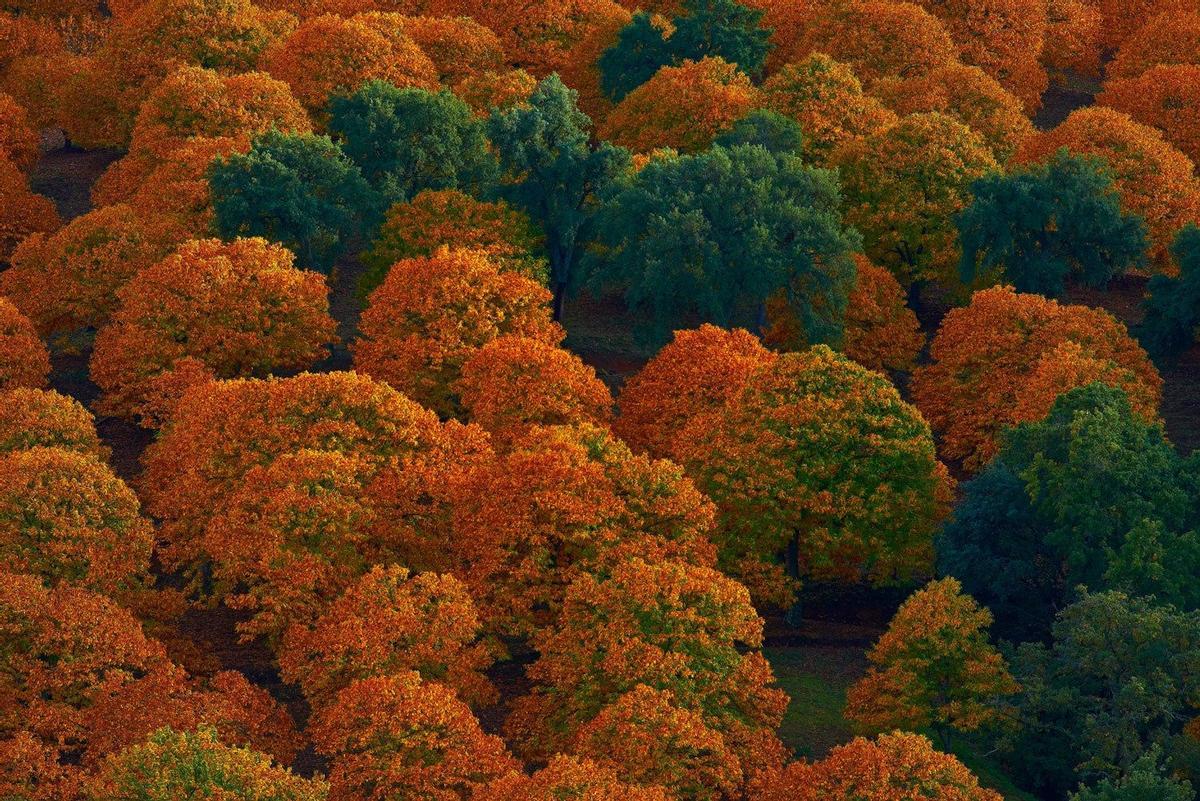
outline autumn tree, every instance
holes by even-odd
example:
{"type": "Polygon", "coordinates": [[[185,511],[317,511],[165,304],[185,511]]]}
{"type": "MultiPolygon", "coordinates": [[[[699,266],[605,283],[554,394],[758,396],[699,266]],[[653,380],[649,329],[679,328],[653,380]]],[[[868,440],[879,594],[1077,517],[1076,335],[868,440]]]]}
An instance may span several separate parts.
{"type": "Polygon", "coordinates": [[[1043,44],[1042,61],[1050,74],[1051,83],[1062,84],[1070,72],[1093,77],[1100,75],[1102,59],[1102,45],[1101,41],[1104,16],[1094,4],[1085,0],[1050,0],[1046,3],[1047,23],[1043,44]]]}
{"type": "Polygon", "coordinates": [[[1145,313],[1143,321],[1137,330],[1138,340],[1156,360],[1162,361],[1174,358],[1195,343],[1200,322],[1200,227],[1189,225],[1180,231],[1172,246],[1172,258],[1179,267],[1179,275],[1175,277],[1154,276],[1149,283],[1147,296],[1143,302],[1145,313]]]}
{"type": "Polygon", "coordinates": [[[468,584],[489,630],[524,636],[553,623],[570,583],[581,574],[602,575],[630,556],[711,566],[716,556],[708,537],[714,522],[714,508],[674,463],[635,455],[608,431],[588,424],[571,427],[534,428],[463,486],[454,503],[453,541],[459,559],[457,572],[468,584]]]}
{"type": "Polygon", "coordinates": [[[897,729],[912,731],[933,727],[945,738],[948,729],[969,732],[996,723],[1002,714],[998,706],[1018,690],[1004,660],[987,639],[992,615],[962,591],[960,583],[952,577],[932,582],[910,596],[898,609],[888,628],[866,655],[871,663],[867,673],[848,690],[846,716],[866,730],[876,732],[897,729]]]}
{"type": "Polygon", "coordinates": [[[881,735],[873,741],[860,737],[835,748],[821,762],[793,762],[759,794],[754,796],[754,801],[1001,801],[998,793],[980,786],[977,777],[953,755],[937,751],[926,737],[916,734],[896,732],[881,735]]]}
{"type": "Polygon", "coordinates": [[[853,582],[867,578],[878,585],[928,574],[932,558],[932,535],[947,511],[948,477],[935,456],[932,434],[918,411],[904,402],[887,379],[850,361],[821,345],[804,352],[783,354],[753,374],[714,420],[702,418],[690,429],[683,461],[699,486],[718,506],[720,516],[719,543],[722,565],[736,574],[750,576],[764,572],[785,554],[788,574],[853,582]]]}
{"type": "Polygon", "coordinates": [[[0,91],[0,158],[6,158],[22,170],[29,170],[40,156],[40,144],[37,132],[33,127],[24,108],[10,95],[0,91]]]}
{"type": "Polygon", "coordinates": [[[7,298],[0,296],[0,390],[5,391],[25,387],[38,389],[46,386],[50,368],[49,354],[44,343],[37,335],[33,325],[7,298]]]}
{"type": "Polygon", "coordinates": [[[856,283],[848,298],[842,347],[844,354],[870,370],[911,371],[926,339],[915,314],[905,303],[904,291],[892,274],[860,254],[855,254],[856,272],[856,283]]]}
{"type": "Polygon", "coordinates": [[[795,63],[786,65],[766,79],[760,90],[761,102],[771,109],[798,121],[804,135],[804,156],[818,164],[826,165],[834,148],[849,140],[872,136],[896,123],[896,116],[874,97],[864,93],[861,83],[849,66],[821,53],[812,53],[795,63]]]}
{"type": "Polygon", "coordinates": [[[586,423],[606,424],[611,417],[612,397],[607,387],[597,378],[595,370],[573,353],[547,342],[516,335],[506,335],[493,340],[481,348],[465,362],[455,389],[467,418],[489,432],[499,448],[521,438],[532,426],[586,423]]]}
{"type": "Polygon", "coordinates": [[[693,321],[760,328],[764,302],[776,292],[783,292],[810,342],[837,341],[854,274],[851,254],[859,245],[857,235],[840,221],[838,185],[832,172],[805,166],[797,155],[773,154],[758,146],[739,145],[729,149],[717,146],[702,154],[653,160],[613,192],[598,217],[596,227],[597,248],[588,261],[591,285],[624,289],[627,303],[643,320],[639,332],[645,340],[662,342],[672,330],[693,321]]]}
{"type": "Polygon", "coordinates": [[[497,152],[501,169],[499,195],[541,227],[545,235],[555,320],[561,319],[568,287],[598,198],[629,167],[629,154],[604,142],[593,148],[590,139],[591,122],[575,105],[576,94],[553,75],[540,82],[526,104],[492,114],[487,133],[497,152]]]}
{"type": "Polygon", "coordinates": [[[1162,600],[1188,608],[1200,607],[1200,600],[1187,578],[1198,558],[1194,529],[1196,517],[1188,502],[1188,468],[1165,439],[1161,424],[1149,424],[1136,415],[1121,390],[1095,383],[1060,396],[1044,421],[1021,424],[1008,433],[998,454],[978,477],[964,485],[964,499],[938,543],[940,570],[961,580],[966,590],[995,612],[1002,635],[1024,639],[1043,637],[1054,613],[1068,604],[1081,584],[1095,589],[1120,588],[1136,594],[1155,594],[1162,600]]]}
{"type": "Polygon", "coordinates": [[[134,275],[167,255],[169,248],[163,237],[151,229],[143,217],[126,205],[114,205],[98,209],[75,218],[54,234],[31,234],[13,253],[11,268],[0,274],[0,293],[12,298],[43,335],[61,334],[104,325],[118,305],[117,293],[134,275]]]}
{"type": "Polygon", "coordinates": [[[218,797],[235,801],[325,801],[327,788],[320,779],[304,779],[273,763],[269,757],[251,749],[231,747],[222,744],[211,727],[202,727],[193,732],[177,732],[168,727],[156,731],[145,743],[131,747],[107,759],[86,786],[85,797],[91,801],[166,801],[182,797],[218,797]]]}
{"type": "Polygon", "coordinates": [[[1046,162],[1063,146],[1075,154],[1098,156],[1107,161],[1124,209],[1144,218],[1150,237],[1152,263],[1159,272],[1174,273],[1166,251],[1179,228],[1200,218],[1200,193],[1190,159],[1166,142],[1157,130],[1137,123],[1121,112],[1100,106],[1094,106],[1074,111],[1054,129],[1037,133],[1025,141],[1014,157],[1018,163],[1046,162]]]}
{"type": "Polygon", "coordinates": [[[775,687],[770,667],[757,649],[762,641],[762,622],[751,605],[745,587],[712,569],[667,561],[652,565],[635,557],[614,567],[607,579],[582,575],[569,588],[558,625],[540,632],[533,640],[540,657],[527,671],[535,683],[533,693],[518,700],[505,727],[530,757],[558,752],[623,695],[641,685],[672,693],[676,707],[699,714],[708,728],[720,734],[738,760],[745,778],[782,766],[782,749],[774,734],[786,705],[786,695],[775,687]]]}
{"type": "Polygon", "coordinates": [[[404,259],[392,266],[384,283],[372,293],[359,325],[360,338],[352,345],[356,369],[390,384],[443,416],[452,416],[461,409],[454,387],[464,363],[481,347],[501,335],[516,334],[554,344],[563,339],[562,329],[550,320],[549,293],[539,285],[518,273],[500,270],[500,265],[481,251],[442,248],[430,256],[404,259]]]}
{"type": "Polygon", "coordinates": [[[383,798],[424,797],[453,799],[467,797],[472,789],[518,768],[499,737],[484,734],[472,712],[447,686],[433,682],[424,683],[416,672],[403,672],[359,680],[340,691],[333,701],[318,711],[310,732],[319,751],[331,759],[330,801],[360,801],[383,798]]]}
{"type": "MultiPolygon", "coordinates": [[[[1143,350],[1130,338],[1124,326],[1103,310],[1073,305],[1064,306],[1037,295],[1016,293],[1009,287],[996,287],[975,293],[969,306],[950,310],[931,343],[931,363],[916,369],[911,387],[915,402],[940,437],[941,451],[946,459],[962,460],[965,468],[974,472],[983,466],[997,450],[997,436],[1003,429],[1024,420],[1017,415],[1018,401],[1027,392],[1027,380],[1047,363],[1063,357],[1062,345],[1074,342],[1100,369],[1082,383],[1102,379],[1125,390],[1138,413],[1146,420],[1155,420],[1162,382],[1143,350]]],[[[1050,386],[1054,394],[1044,400],[1043,414],[1057,396],[1073,386],[1050,386]]]]}
{"type": "Polygon", "coordinates": [[[0,157],[0,197],[6,198],[0,213],[0,265],[7,265],[18,244],[31,234],[52,232],[60,227],[61,221],[53,204],[49,199],[30,190],[25,176],[16,165],[6,158],[0,157]]]}
{"type": "Polygon", "coordinates": [[[465,103],[447,90],[432,93],[418,88],[401,88],[375,79],[365,84],[349,97],[335,98],[330,104],[329,130],[341,141],[342,149],[358,166],[383,203],[405,202],[425,190],[459,189],[474,194],[484,194],[495,181],[497,168],[487,140],[484,122],[476,117],[465,103]]]}
{"type": "Polygon", "coordinates": [[[453,576],[430,573],[411,575],[406,568],[376,566],[348,588],[310,628],[298,624],[286,632],[278,655],[283,679],[299,684],[314,710],[324,708],[343,689],[356,680],[416,671],[423,680],[442,682],[454,690],[462,700],[479,706],[494,701],[497,693],[481,672],[493,661],[485,646],[478,641],[481,626],[466,586],[453,576]]]}
{"type": "Polygon", "coordinates": [[[1200,63],[1200,8],[1181,5],[1173,8],[1168,4],[1163,4],[1161,13],[1136,17],[1129,34],[1119,45],[1112,60],[1106,67],[1105,74],[1110,79],[1129,79],[1138,77],[1157,65],[1183,65],[1200,63]]]}
{"type": "Polygon", "coordinates": [[[441,247],[454,247],[483,251],[504,270],[519,272],[544,284],[548,276],[544,257],[544,238],[526,215],[502,201],[483,201],[453,189],[423,191],[408,201],[395,204],[388,210],[369,251],[361,257],[367,268],[359,283],[359,291],[366,296],[382,283],[392,265],[401,260],[432,255],[441,247]]]}
{"type": "Polygon", "coordinates": [[[95,457],[101,461],[107,460],[108,450],[100,441],[93,417],[81,403],[73,398],[51,390],[24,388],[16,388],[0,393],[0,453],[6,454],[40,446],[71,451],[95,457]]]}
{"type": "Polygon", "coordinates": [[[148,426],[162,424],[179,393],[173,374],[187,386],[193,379],[265,376],[272,372],[305,369],[326,355],[337,325],[328,314],[328,289],[320,274],[295,269],[290,251],[261,239],[238,239],[228,244],[215,240],[192,240],[162,261],[138,273],[119,293],[120,305],[109,324],[97,336],[90,367],[91,376],[104,392],[98,408],[108,415],[137,417],[148,426]]]}
{"type": "Polygon", "coordinates": [[[0,792],[6,797],[28,801],[60,801],[78,796],[82,777],[77,766],[63,764],[59,761],[56,749],[40,741],[27,731],[15,731],[0,738],[0,792]]]}
{"type": "Polygon", "coordinates": [[[217,230],[223,238],[262,237],[281,244],[296,254],[302,266],[328,273],[349,247],[349,239],[366,229],[376,216],[379,201],[357,166],[328,137],[304,134],[291,135],[272,130],[256,138],[248,154],[235,153],[214,161],[208,173],[217,230]]]}
{"type": "Polygon", "coordinates": [[[665,788],[639,786],[625,783],[618,778],[614,770],[587,760],[558,754],[546,766],[529,776],[523,772],[513,771],[475,790],[472,801],[552,801],[573,797],[595,801],[670,801],[672,797],[665,788]]]}
{"type": "Polygon", "coordinates": [[[896,125],[864,139],[852,140],[835,152],[833,162],[838,166],[845,197],[846,220],[864,234],[865,254],[876,263],[891,270],[903,286],[933,280],[955,286],[960,249],[952,218],[970,203],[972,182],[1000,169],[982,137],[953,118],[937,112],[908,115],[896,125]]]}
{"type": "Polygon", "coordinates": [[[476,115],[485,118],[489,117],[493,110],[508,111],[526,103],[536,88],[538,82],[524,70],[488,71],[466,77],[452,87],[455,94],[465,101],[476,115]]]}
{"type": "MultiPolygon", "coordinates": [[[[1128,114],[1135,121],[1161,131],[1165,139],[1195,162],[1200,155],[1200,64],[1171,64],[1154,66],[1135,77],[1114,79],[1107,82],[1097,99],[1098,103],[1128,114]]],[[[1200,60],[1200,48],[1195,56],[1200,60]]]]}
{"type": "Polygon", "coordinates": [[[1068,277],[1095,288],[1104,288],[1111,278],[1145,266],[1147,246],[1146,226],[1138,215],[1124,211],[1106,163],[1099,158],[1073,155],[1062,149],[1047,162],[979,179],[972,188],[974,200],[956,219],[962,250],[960,273],[968,285],[982,278],[998,278],[1014,285],[1018,291],[1061,297],[1068,277]]]}

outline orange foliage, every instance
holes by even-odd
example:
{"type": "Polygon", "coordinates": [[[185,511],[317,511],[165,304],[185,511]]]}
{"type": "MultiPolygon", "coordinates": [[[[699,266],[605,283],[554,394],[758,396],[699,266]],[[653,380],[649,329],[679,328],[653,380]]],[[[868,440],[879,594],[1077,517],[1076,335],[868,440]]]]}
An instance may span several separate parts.
{"type": "Polygon", "coordinates": [[[467,417],[490,433],[498,446],[505,447],[524,436],[533,426],[584,423],[606,424],[611,417],[612,397],[607,387],[598,379],[594,370],[573,353],[551,344],[521,336],[507,335],[492,341],[476,352],[463,366],[462,375],[455,388],[467,417]]]}
{"type": "Polygon", "coordinates": [[[475,791],[471,801],[558,801],[569,798],[585,801],[671,801],[674,797],[663,788],[636,786],[622,782],[612,769],[575,757],[558,755],[544,768],[529,776],[522,772],[512,772],[475,791]]]}
{"type": "Polygon", "coordinates": [[[1105,84],[1103,92],[1097,97],[1097,103],[1110,107],[1127,114],[1137,122],[1160,130],[1168,141],[1195,162],[1200,158],[1200,64],[1172,64],[1152,67],[1137,77],[1111,80],[1105,84]]]}
{"type": "Polygon", "coordinates": [[[106,594],[118,594],[134,588],[147,579],[153,540],[153,528],[140,514],[140,505],[135,495],[109,468],[92,456],[52,447],[37,447],[27,450],[11,452],[0,458],[0,558],[10,570],[35,575],[52,584],[64,582],[106,594]]]}
{"type": "Polygon", "coordinates": [[[308,367],[327,354],[336,326],[328,312],[328,290],[321,274],[295,269],[289,250],[253,237],[226,243],[216,240],[194,240],[181,246],[174,254],[137,274],[118,294],[121,304],[109,325],[98,333],[90,366],[91,376],[104,393],[96,407],[107,415],[138,417],[145,426],[161,424],[176,399],[169,393],[159,398],[153,382],[190,358],[219,378],[256,376],[308,367]]]}
{"type": "Polygon", "coordinates": [[[925,336],[915,315],[905,304],[904,292],[892,274],[860,254],[855,254],[858,281],[850,294],[845,319],[845,329],[843,347],[845,354],[858,363],[875,370],[910,370],[925,342],[925,336]]]}
{"type": "Polygon", "coordinates": [[[410,86],[432,90],[437,88],[438,69],[428,56],[406,35],[399,30],[396,20],[388,21],[385,16],[364,14],[349,18],[328,14],[303,22],[298,29],[264,54],[262,63],[267,72],[288,84],[296,98],[318,119],[322,118],[328,101],[335,96],[349,96],[370,79],[380,79],[402,87],[410,86]]]}
{"type": "Polygon", "coordinates": [[[63,764],[59,761],[57,749],[40,742],[27,731],[17,731],[0,739],[0,797],[23,801],[72,801],[80,797],[79,785],[81,777],[78,767],[63,764]]]}
{"type": "Polygon", "coordinates": [[[1094,106],[1073,111],[1065,121],[1050,131],[1039,132],[1027,139],[1014,157],[1017,162],[1044,161],[1059,149],[1065,147],[1072,152],[1100,156],[1107,160],[1124,208],[1145,218],[1152,244],[1151,255],[1160,271],[1174,273],[1177,269],[1170,261],[1168,249],[1177,231],[1186,224],[1200,221],[1200,186],[1193,174],[1193,164],[1184,154],[1166,142],[1157,130],[1133,121],[1128,115],[1106,107],[1094,106]]]}
{"type": "Polygon", "coordinates": [[[331,758],[329,801],[380,801],[391,798],[425,798],[450,801],[467,798],[471,789],[518,768],[500,739],[484,733],[468,707],[449,688],[437,683],[424,683],[415,672],[400,673],[356,681],[340,692],[332,703],[318,710],[310,734],[319,751],[331,758]]]}
{"type": "Polygon", "coordinates": [[[94,457],[102,461],[108,457],[108,448],[100,443],[92,416],[78,400],[51,390],[17,388],[0,393],[0,453],[28,449],[40,446],[63,449],[94,457]]]}
{"type": "Polygon", "coordinates": [[[396,21],[400,31],[408,36],[431,60],[437,69],[438,79],[443,85],[454,85],[472,76],[500,71],[505,65],[505,52],[495,33],[469,17],[446,17],[416,16],[412,17],[397,17],[396,21]]]}
{"type": "Polygon", "coordinates": [[[566,587],[580,574],[602,573],[625,557],[636,554],[648,559],[685,561],[697,565],[713,565],[715,556],[707,537],[714,523],[714,508],[672,462],[633,455],[625,445],[604,430],[593,426],[535,428],[472,482],[465,482],[456,509],[454,541],[464,562],[459,572],[468,584],[488,627],[508,633],[527,634],[554,621],[566,587]]]}
{"type": "Polygon", "coordinates": [[[8,94],[0,92],[0,157],[6,158],[23,170],[29,170],[40,156],[40,144],[38,135],[31,124],[24,108],[8,94]]]}
{"type": "Polygon", "coordinates": [[[464,363],[484,344],[504,334],[516,334],[554,344],[562,340],[564,331],[550,319],[550,292],[525,276],[502,270],[500,264],[482,251],[442,248],[430,256],[404,259],[393,265],[383,284],[373,292],[359,323],[360,337],[352,346],[355,368],[375,378],[386,382],[444,416],[457,414],[459,403],[452,389],[464,363]]]}
{"type": "Polygon", "coordinates": [[[1160,65],[1200,63],[1200,12],[1193,8],[1186,10],[1170,10],[1152,17],[1147,21],[1141,19],[1131,35],[1126,38],[1107,67],[1106,74],[1108,78],[1135,78],[1155,66],[1160,65]]]}
{"type": "Polygon", "coordinates": [[[44,344],[38,336],[31,322],[7,299],[0,295],[0,392],[23,387],[38,388],[46,386],[50,368],[49,354],[44,344]]]}
{"type": "MultiPolygon", "coordinates": [[[[1101,38],[1104,49],[1116,50],[1121,48],[1134,37],[1143,26],[1160,14],[1173,14],[1181,12],[1193,12],[1198,10],[1195,0],[1085,0],[1100,12],[1102,23],[1101,38]]],[[[1110,63],[1108,68],[1110,76],[1114,74],[1110,63]]],[[[1153,47],[1160,43],[1145,42],[1153,47]]]]}
{"type": "Polygon", "coordinates": [[[859,737],[832,750],[826,758],[816,763],[794,762],[761,792],[753,797],[755,801],[1002,801],[1000,794],[980,786],[976,777],[954,756],[936,751],[926,737],[916,734],[897,732],[882,735],[873,741],[859,737]]]}
{"type": "Polygon", "coordinates": [[[467,77],[453,86],[453,92],[469,106],[476,115],[487,117],[493,108],[505,110],[526,103],[536,86],[536,80],[524,70],[517,69],[498,72],[485,72],[467,77]]]}
{"type": "Polygon", "coordinates": [[[1156,420],[1162,382],[1142,348],[1129,336],[1124,326],[1105,311],[1081,306],[1064,306],[1035,294],[1017,294],[1009,287],[996,287],[975,293],[968,307],[954,309],[947,314],[931,346],[932,363],[915,371],[911,388],[916,403],[940,437],[944,457],[963,461],[967,470],[979,470],[998,449],[997,434],[1016,423],[1040,419],[1019,417],[1018,413],[1033,413],[1053,403],[1050,393],[1073,389],[1072,376],[1087,382],[1100,377],[1111,380],[1128,395],[1135,410],[1147,420],[1156,420]],[[1065,342],[1074,342],[1082,349],[1062,365],[1048,364],[1071,354],[1056,349],[1065,342]],[[1099,363],[1077,366],[1082,359],[1099,363]],[[1016,401],[1028,392],[1023,404],[1016,401]]]}
{"type": "Polygon", "coordinates": [[[117,293],[135,274],[166,256],[170,249],[146,227],[141,217],[126,205],[113,205],[84,214],[49,236],[39,233],[31,235],[13,253],[11,268],[0,274],[0,292],[13,298],[43,336],[104,325],[118,305],[117,293]]]}
{"type": "Polygon", "coordinates": [[[477,641],[481,628],[473,603],[464,585],[453,576],[428,573],[411,576],[406,568],[376,566],[346,590],[310,628],[295,625],[286,632],[279,654],[280,671],[285,681],[298,683],[314,709],[324,708],[336,694],[356,680],[416,671],[426,681],[440,681],[454,689],[462,700],[477,706],[496,701],[496,691],[481,672],[493,662],[485,647],[477,641]]]}
{"type": "Polygon", "coordinates": [[[811,24],[816,14],[825,6],[825,2],[814,2],[810,0],[740,0],[741,4],[764,12],[759,26],[772,30],[770,41],[773,47],[766,60],[765,67],[767,73],[772,74],[790,59],[794,59],[798,42],[805,29],[811,24]]]}
{"type": "Polygon", "coordinates": [[[31,191],[24,175],[16,165],[6,158],[0,157],[0,197],[3,201],[0,205],[0,266],[7,265],[16,246],[29,235],[38,232],[51,232],[60,227],[61,222],[53,203],[49,199],[31,191]]]}
{"type": "Polygon", "coordinates": [[[896,123],[897,117],[875,98],[864,94],[861,84],[850,67],[821,53],[812,53],[797,63],[787,65],[768,78],[762,87],[763,103],[770,109],[794,119],[800,124],[804,137],[804,153],[816,162],[825,164],[835,147],[851,139],[874,135],[896,123]]]}
{"type": "Polygon", "coordinates": [[[706,149],[718,135],[732,128],[738,120],[761,104],[758,92],[747,77],[733,65],[713,56],[697,61],[685,61],[678,67],[663,67],[649,80],[629,93],[611,112],[597,131],[599,137],[638,152],[648,152],[664,146],[683,152],[693,152],[706,149]]]}
{"type": "Polygon", "coordinates": [[[390,12],[407,15],[424,13],[430,4],[427,0],[259,0],[258,5],[269,9],[285,11],[303,20],[328,14],[334,14],[347,17],[362,13],[373,12],[390,12]]]}
{"type": "Polygon", "coordinates": [[[573,45],[559,71],[560,77],[566,86],[576,91],[576,105],[593,120],[603,120],[613,109],[612,99],[601,89],[598,62],[604,52],[617,43],[620,31],[631,21],[632,15],[624,9],[613,9],[613,13],[606,16],[601,23],[595,26],[573,45]]]}
{"type": "Polygon", "coordinates": [[[1033,133],[1033,126],[1022,108],[1021,101],[978,67],[953,64],[936,68],[924,76],[905,80],[893,78],[878,82],[872,91],[900,116],[921,112],[939,112],[956,118],[980,134],[988,145],[999,163],[1004,163],[1026,137],[1033,133]]]}
{"type": "Polygon", "coordinates": [[[676,331],[672,341],[622,386],[618,401],[620,413],[614,423],[614,429],[634,450],[660,457],[678,460],[686,444],[675,441],[687,425],[695,419],[718,412],[725,402],[741,390],[755,371],[772,360],[773,356],[753,334],[741,329],[728,331],[706,323],[696,330],[676,331]]]}
{"type": "Polygon", "coordinates": [[[1065,72],[1074,71],[1091,77],[1100,74],[1101,62],[1103,14],[1085,0],[1047,0],[1047,15],[1048,21],[1042,55],[1043,62],[1056,78],[1061,80],[1065,72]]]}
{"type": "Polygon", "coordinates": [[[824,5],[806,28],[789,59],[794,61],[814,52],[824,53],[851,66],[857,76],[868,87],[878,79],[890,76],[915,77],[954,62],[958,55],[958,48],[941,22],[917,4],[885,0],[850,0],[850,2],[824,5]]]}

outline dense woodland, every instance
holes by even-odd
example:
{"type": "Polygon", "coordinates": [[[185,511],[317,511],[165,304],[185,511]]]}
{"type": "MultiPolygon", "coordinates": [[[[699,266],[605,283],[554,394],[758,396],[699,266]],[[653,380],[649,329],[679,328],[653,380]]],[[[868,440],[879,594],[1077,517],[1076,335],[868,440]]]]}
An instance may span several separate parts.
{"type": "Polygon", "coordinates": [[[1197,0],[0,0],[0,801],[1194,801],[1200,777],[1200,454],[1200,16],[1197,0]]]}

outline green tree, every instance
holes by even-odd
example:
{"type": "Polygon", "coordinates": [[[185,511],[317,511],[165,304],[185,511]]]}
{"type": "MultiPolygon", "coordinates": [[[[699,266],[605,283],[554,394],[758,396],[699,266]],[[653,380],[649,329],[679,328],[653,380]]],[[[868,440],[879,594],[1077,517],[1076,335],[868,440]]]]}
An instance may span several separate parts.
{"type": "Polygon", "coordinates": [[[1172,360],[1195,343],[1200,325],[1200,227],[1189,225],[1179,231],[1172,245],[1171,253],[1179,269],[1179,276],[1154,275],[1150,280],[1148,295],[1144,302],[1145,318],[1137,333],[1139,340],[1154,359],[1159,362],[1172,360]]]}
{"type": "Polygon", "coordinates": [[[1082,788],[1070,797],[1070,801],[1194,801],[1195,795],[1190,782],[1178,780],[1164,773],[1159,764],[1161,749],[1155,747],[1148,750],[1131,768],[1126,775],[1115,781],[1106,777],[1092,788],[1082,788]]]}
{"type": "Polygon", "coordinates": [[[461,99],[444,89],[436,93],[417,88],[399,88],[385,81],[375,80],[364,84],[353,96],[336,98],[331,102],[329,130],[341,141],[343,151],[357,164],[386,205],[407,201],[425,189],[459,189],[472,194],[481,194],[491,187],[496,178],[497,166],[486,136],[486,123],[477,117],[461,99]]]}
{"type": "Polygon", "coordinates": [[[619,32],[617,41],[600,55],[597,64],[600,75],[600,89],[615,102],[619,102],[630,92],[650,79],[662,66],[672,64],[674,60],[674,54],[659,24],[646,12],[640,11],[634,14],[630,22],[619,32]]]}
{"type": "Polygon", "coordinates": [[[1071,155],[1064,148],[1047,162],[1007,174],[990,174],[976,181],[972,188],[975,200],[956,219],[963,252],[960,269],[964,282],[971,284],[980,276],[989,277],[1001,275],[1019,291],[1061,297],[1066,279],[1072,275],[1088,286],[1103,287],[1113,276],[1145,265],[1148,244],[1146,227],[1141,217],[1123,210],[1109,170],[1102,160],[1092,157],[1071,155]]]}
{"type": "Polygon", "coordinates": [[[735,123],[733,128],[717,137],[713,144],[728,148],[738,145],[758,145],[775,155],[788,154],[800,155],[805,140],[800,124],[793,119],[768,109],[756,109],[735,123]]]}
{"type": "Polygon", "coordinates": [[[855,284],[855,270],[851,255],[861,244],[856,233],[841,222],[838,182],[834,172],[804,165],[796,155],[771,153],[760,146],[739,145],[731,148],[715,147],[700,154],[654,160],[614,190],[595,223],[597,246],[587,259],[591,285],[623,287],[628,303],[641,317],[640,335],[649,342],[663,343],[673,330],[709,321],[724,327],[762,328],[765,299],[782,290],[810,342],[838,342],[849,293],[855,284]]]}
{"type": "Polygon", "coordinates": [[[512,205],[526,212],[544,230],[553,291],[555,320],[561,318],[567,287],[579,255],[579,245],[593,216],[598,195],[619,176],[628,171],[631,160],[627,151],[604,142],[593,148],[589,134],[591,120],[576,107],[576,92],[567,88],[555,74],[539,82],[526,105],[495,111],[488,122],[488,133],[498,155],[501,169],[499,194],[512,205]]]}
{"type": "Polygon", "coordinates": [[[309,134],[287,134],[273,130],[256,137],[249,152],[216,159],[208,171],[217,229],[222,238],[261,237],[281,244],[295,252],[301,265],[328,273],[337,259],[346,251],[352,237],[362,232],[377,216],[378,200],[356,165],[328,137],[309,134]]]}

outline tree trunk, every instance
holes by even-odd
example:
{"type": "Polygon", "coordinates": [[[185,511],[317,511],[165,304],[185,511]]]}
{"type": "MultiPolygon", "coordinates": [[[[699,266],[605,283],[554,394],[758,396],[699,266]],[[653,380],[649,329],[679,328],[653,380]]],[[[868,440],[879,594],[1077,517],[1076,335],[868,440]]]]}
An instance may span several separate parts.
{"type": "Polygon", "coordinates": [[[552,312],[552,317],[555,322],[561,322],[565,308],[567,284],[564,282],[555,282],[552,312]]]}

